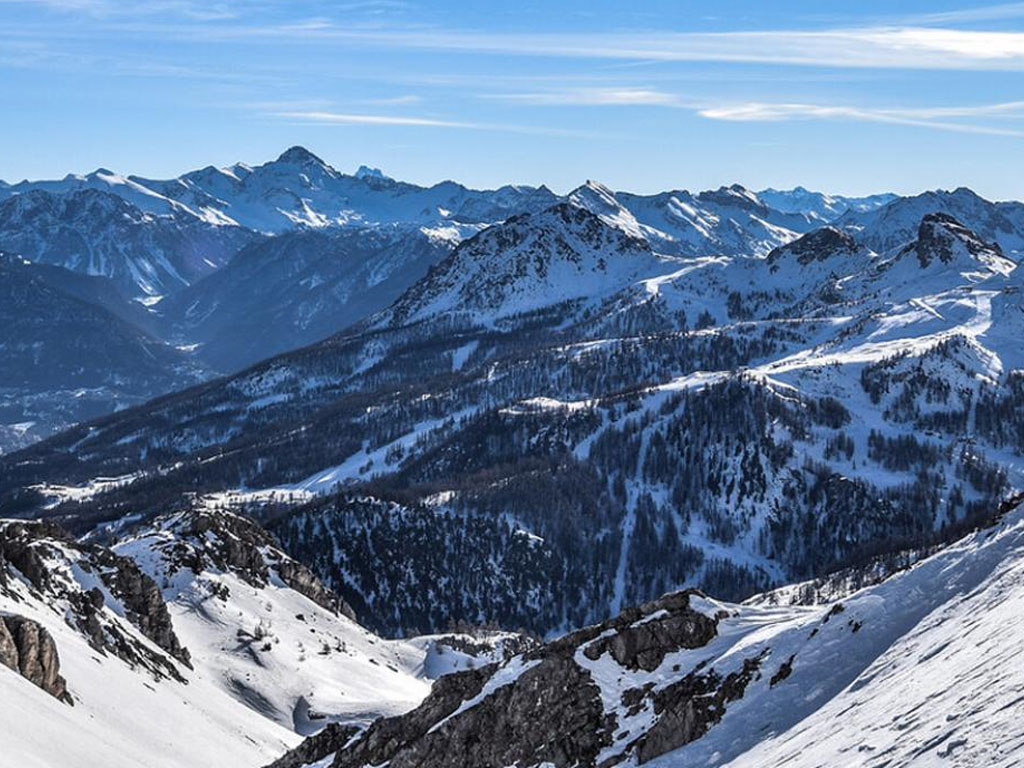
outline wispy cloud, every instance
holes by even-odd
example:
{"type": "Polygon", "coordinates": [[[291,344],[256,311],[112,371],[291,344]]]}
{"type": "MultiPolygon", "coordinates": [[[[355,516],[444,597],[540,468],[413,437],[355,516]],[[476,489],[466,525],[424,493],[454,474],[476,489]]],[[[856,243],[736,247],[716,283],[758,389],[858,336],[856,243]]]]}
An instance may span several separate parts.
{"type": "Polygon", "coordinates": [[[363,103],[381,106],[400,106],[420,103],[423,100],[421,96],[410,94],[396,96],[367,99],[363,100],[363,103]]]}
{"type": "Polygon", "coordinates": [[[904,23],[919,24],[932,24],[965,23],[984,21],[994,21],[1024,18],[1024,2],[1013,2],[977,7],[927,13],[920,14],[904,19],[904,23]]]}
{"type": "Polygon", "coordinates": [[[485,98],[531,105],[592,106],[680,106],[684,104],[678,95],[648,87],[577,87],[577,88],[530,92],[528,93],[484,94],[485,98]]]}
{"type": "Polygon", "coordinates": [[[594,137],[599,134],[586,131],[567,130],[546,127],[509,124],[472,122],[416,116],[331,112],[327,111],[285,111],[271,114],[276,117],[310,124],[329,125],[376,126],[390,126],[461,129],[570,137],[594,137]]]}
{"type": "Polygon", "coordinates": [[[121,0],[0,0],[0,4],[34,6],[60,12],[84,14],[99,18],[125,18],[168,15],[201,22],[229,20],[237,19],[240,14],[227,3],[211,2],[199,2],[192,0],[139,0],[132,2],[125,2],[121,0]]]}
{"type": "Polygon", "coordinates": [[[277,112],[275,116],[307,122],[325,124],[414,126],[427,127],[473,128],[481,128],[478,124],[436,119],[424,117],[346,113],[318,111],[277,112]]]}
{"type": "Polygon", "coordinates": [[[538,106],[663,107],[687,110],[709,119],[734,122],[776,122],[802,120],[852,121],[886,123],[965,133],[1013,136],[1024,136],[1024,131],[1003,125],[984,124],[986,120],[1024,120],[1024,101],[1016,101],[974,105],[959,105],[920,107],[881,107],[782,102],[750,101],[734,103],[710,103],[679,94],[648,87],[582,87],[513,94],[483,94],[485,98],[538,106]]]}
{"type": "Polygon", "coordinates": [[[195,39],[224,40],[266,37],[374,47],[525,56],[650,61],[753,63],[834,68],[891,68],[950,70],[1024,70],[1024,31],[984,31],[924,26],[882,26],[812,30],[778,30],[708,33],[505,33],[472,31],[365,28],[342,25],[323,18],[291,24],[274,26],[210,25],[200,29],[191,26],[179,32],[195,39]]]}
{"type": "Polygon", "coordinates": [[[952,132],[1022,137],[1024,130],[974,123],[950,122],[957,118],[979,118],[995,116],[1024,117],[1024,102],[1012,102],[979,106],[893,109],[889,108],[870,108],[854,106],[786,103],[748,102],[744,103],[703,108],[697,111],[700,116],[711,119],[735,122],[777,122],[799,120],[827,120],[872,122],[921,127],[952,132]]]}

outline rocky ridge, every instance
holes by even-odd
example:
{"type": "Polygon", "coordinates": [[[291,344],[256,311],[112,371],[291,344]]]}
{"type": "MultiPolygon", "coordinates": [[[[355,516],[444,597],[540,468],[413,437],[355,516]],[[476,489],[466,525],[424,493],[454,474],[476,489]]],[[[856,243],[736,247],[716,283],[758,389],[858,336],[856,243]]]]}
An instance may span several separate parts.
{"type": "Polygon", "coordinates": [[[0,564],[6,572],[0,590],[17,604],[23,599],[15,581],[39,598],[48,601],[54,610],[64,609],[65,620],[79,630],[97,652],[117,656],[131,666],[145,669],[157,678],[169,677],[183,682],[183,677],[174,662],[190,667],[190,655],[175,633],[167,607],[155,582],[131,560],[117,555],[105,547],[78,542],[65,531],[52,523],[27,521],[0,521],[0,564]],[[121,624],[122,618],[153,643],[152,647],[141,642],[121,624]]]}

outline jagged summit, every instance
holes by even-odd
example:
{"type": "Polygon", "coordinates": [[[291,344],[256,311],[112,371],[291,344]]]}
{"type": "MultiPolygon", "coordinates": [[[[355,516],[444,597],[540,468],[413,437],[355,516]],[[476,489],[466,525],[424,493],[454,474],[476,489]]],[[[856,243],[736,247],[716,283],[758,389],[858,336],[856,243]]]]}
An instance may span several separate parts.
{"type": "Polygon", "coordinates": [[[588,179],[585,184],[572,191],[566,199],[569,203],[587,210],[597,216],[604,222],[625,232],[631,236],[642,239],[645,235],[637,219],[619,201],[612,190],[603,184],[588,179]]]}
{"type": "Polygon", "coordinates": [[[363,165],[360,165],[354,174],[355,178],[364,179],[393,180],[391,177],[384,174],[380,168],[363,165]]]}
{"type": "Polygon", "coordinates": [[[324,161],[316,155],[304,147],[297,145],[289,148],[276,158],[277,163],[300,165],[314,164],[327,165],[324,161]]]}
{"type": "Polygon", "coordinates": [[[722,186],[715,190],[703,191],[698,197],[723,204],[730,204],[746,207],[767,208],[755,193],[738,183],[726,186],[722,186]]]}
{"type": "Polygon", "coordinates": [[[803,236],[770,252],[767,258],[769,264],[777,265],[788,257],[794,257],[799,265],[804,266],[815,261],[825,261],[835,256],[855,254],[859,247],[852,235],[832,226],[826,226],[803,236]]]}
{"type": "Polygon", "coordinates": [[[639,278],[657,273],[660,263],[632,217],[616,203],[608,189],[586,184],[567,200],[538,213],[517,215],[484,231],[465,242],[395,303],[377,322],[399,324],[430,317],[437,318],[453,314],[488,324],[500,319],[566,302],[595,300],[639,278]]]}
{"type": "Polygon", "coordinates": [[[1006,258],[998,244],[987,242],[952,215],[941,212],[933,212],[924,216],[919,226],[917,239],[898,252],[897,259],[913,254],[922,269],[926,269],[935,264],[953,267],[962,271],[965,276],[980,279],[992,274],[1007,274],[1015,268],[1014,262],[1006,258]]]}
{"type": "Polygon", "coordinates": [[[598,214],[608,210],[618,210],[622,208],[611,189],[599,182],[588,180],[567,195],[569,201],[587,208],[598,214]]]}

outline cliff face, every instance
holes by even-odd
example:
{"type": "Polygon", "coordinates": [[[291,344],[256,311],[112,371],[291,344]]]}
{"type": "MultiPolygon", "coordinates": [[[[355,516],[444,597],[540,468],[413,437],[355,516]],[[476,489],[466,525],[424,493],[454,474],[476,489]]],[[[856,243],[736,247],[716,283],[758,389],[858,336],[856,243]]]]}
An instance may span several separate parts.
{"type": "Polygon", "coordinates": [[[60,674],[60,662],[56,646],[49,632],[36,621],[17,615],[0,616],[0,663],[17,672],[29,681],[61,701],[74,705],[64,679],[60,674]]]}
{"type": "Polygon", "coordinates": [[[651,764],[743,767],[845,765],[882,754],[893,764],[910,765],[929,749],[959,765],[977,764],[977,756],[998,753],[1000,766],[1020,763],[1021,624],[1013,620],[1024,604],[1024,511],[1015,498],[1002,506],[991,525],[914,562],[912,566],[864,589],[832,592],[820,604],[801,604],[816,584],[794,585],[742,604],[723,604],[691,590],[668,595],[504,661],[439,679],[421,706],[401,716],[381,719],[353,738],[309,741],[283,765],[361,768],[386,764],[392,768],[506,768],[591,768],[651,764]]]}
{"type": "Polygon", "coordinates": [[[456,768],[460,766],[552,765],[557,767],[611,765],[635,754],[645,761],[701,736],[723,715],[724,703],[741,695],[746,684],[758,671],[757,661],[744,665],[739,673],[723,676],[710,669],[683,677],[678,684],[656,692],[653,685],[625,688],[619,698],[632,712],[651,707],[661,715],[657,726],[635,739],[620,730],[619,718],[608,707],[599,668],[611,662],[628,675],[644,676],[662,667],[669,655],[704,647],[716,637],[718,622],[728,614],[694,590],[669,595],[625,612],[615,619],[576,632],[505,662],[446,676],[437,681],[422,706],[400,717],[379,720],[356,738],[309,741],[279,765],[300,765],[334,755],[333,768],[388,764],[394,768],[456,768]]]}
{"type": "Polygon", "coordinates": [[[0,571],[5,581],[0,581],[0,593],[11,576],[4,564],[9,563],[24,580],[25,585],[54,605],[65,605],[65,620],[80,631],[96,651],[117,656],[131,665],[147,669],[157,676],[181,679],[180,673],[168,657],[188,667],[191,656],[175,634],[169,612],[156,583],[131,560],[103,547],[78,542],[60,527],[50,523],[29,521],[0,521],[0,571]],[[132,636],[113,618],[112,613],[123,617],[160,651],[132,636]]]}

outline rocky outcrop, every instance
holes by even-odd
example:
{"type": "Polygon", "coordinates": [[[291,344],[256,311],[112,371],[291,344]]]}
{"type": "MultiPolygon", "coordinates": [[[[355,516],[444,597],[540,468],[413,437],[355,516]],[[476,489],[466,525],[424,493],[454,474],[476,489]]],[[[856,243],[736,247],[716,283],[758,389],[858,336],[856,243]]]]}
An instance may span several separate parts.
{"type": "Polygon", "coordinates": [[[106,568],[101,575],[108,589],[124,606],[127,618],[148,638],[183,664],[191,668],[189,650],[183,646],[174,631],[170,614],[157,584],[129,558],[118,556],[103,549],[99,564],[106,568]]]}
{"type": "Polygon", "coordinates": [[[768,255],[766,260],[773,272],[777,271],[782,263],[788,258],[794,258],[799,265],[804,266],[816,261],[823,262],[837,256],[849,256],[858,252],[858,245],[852,236],[832,226],[827,226],[804,235],[792,242],[774,249],[768,255]]]}
{"type": "MultiPolygon", "coordinates": [[[[145,668],[156,676],[183,680],[173,661],[123,630],[115,617],[122,616],[169,656],[190,667],[190,654],[175,634],[168,610],[156,583],[139,569],[135,562],[98,545],[82,544],[57,525],[40,521],[2,521],[0,525],[0,566],[8,562],[24,585],[57,609],[64,621],[82,633],[97,652],[114,654],[133,666],[145,668]],[[90,575],[89,580],[103,585],[86,588],[72,575],[76,569],[90,575]]],[[[3,579],[11,580],[13,573],[3,566],[3,579]]],[[[18,594],[8,589],[7,593],[17,602],[18,594]]]]}
{"type": "Polygon", "coordinates": [[[617,621],[620,625],[614,633],[600,638],[587,646],[583,652],[590,660],[595,660],[608,651],[620,665],[631,670],[654,671],[662,662],[666,654],[685,648],[702,648],[715,636],[717,621],[701,613],[688,610],[690,593],[681,591],[627,612],[617,621]],[[658,617],[645,621],[641,618],[647,615],[658,617]],[[664,612],[664,617],[659,617],[659,612],[664,612]]]}
{"type": "Polygon", "coordinates": [[[19,659],[18,648],[8,628],[4,619],[0,616],[0,664],[16,671],[19,671],[19,659]]]}
{"type": "Polygon", "coordinates": [[[19,673],[22,677],[61,701],[74,705],[64,679],[60,674],[60,662],[55,643],[47,629],[35,621],[19,615],[0,616],[0,663],[19,673]]]}
{"type": "Polygon", "coordinates": [[[345,601],[329,589],[303,564],[287,556],[279,547],[273,536],[253,520],[229,512],[219,511],[195,510],[178,514],[163,524],[177,533],[174,545],[162,547],[170,573],[185,566],[198,574],[207,567],[223,571],[231,571],[252,586],[262,588],[269,583],[272,570],[289,587],[329,611],[355,619],[355,612],[345,601]]]}
{"type": "Polygon", "coordinates": [[[33,521],[5,521],[0,524],[0,564],[8,563],[24,576],[32,587],[43,595],[51,589],[51,573],[43,557],[44,548],[40,545],[47,540],[65,545],[74,546],[74,539],[63,529],[53,523],[33,521]]]}
{"type": "Polygon", "coordinates": [[[325,759],[335,754],[348,744],[359,731],[358,727],[336,723],[330,723],[322,731],[309,738],[277,760],[270,764],[267,768],[304,768],[308,765],[325,759]]]}
{"type": "Polygon", "coordinates": [[[501,768],[508,765],[605,768],[629,759],[643,762],[701,736],[720,720],[728,703],[742,696],[747,684],[759,674],[760,659],[749,660],[740,670],[723,673],[699,667],[688,673],[680,671],[676,682],[658,687],[649,682],[624,692],[622,710],[608,706],[607,676],[625,679],[634,674],[639,677],[663,667],[669,654],[705,646],[716,637],[718,622],[729,614],[711,609],[700,593],[684,590],[629,610],[615,619],[573,633],[501,663],[439,678],[422,706],[402,716],[379,720],[341,749],[320,750],[317,760],[335,753],[332,768],[358,768],[386,764],[393,768],[501,768]],[[650,710],[650,726],[639,734],[631,732],[621,719],[650,710]]]}
{"type": "Polygon", "coordinates": [[[711,671],[705,674],[691,674],[652,695],[653,709],[656,718],[651,728],[635,744],[636,760],[641,764],[661,755],[690,743],[703,736],[720,721],[726,710],[726,704],[742,697],[747,686],[758,674],[760,659],[746,659],[740,671],[723,676],[711,671]]]}
{"type": "Polygon", "coordinates": [[[939,211],[927,215],[923,218],[919,229],[917,241],[911,246],[916,254],[922,267],[927,267],[935,259],[947,264],[953,261],[956,246],[960,244],[972,257],[992,253],[1002,256],[998,245],[986,243],[976,234],[954,217],[939,211]]]}
{"type": "Polygon", "coordinates": [[[353,609],[341,598],[325,586],[305,565],[289,558],[281,558],[276,561],[275,568],[284,583],[297,592],[307,597],[315,603],[333,612],[344,615],[351,619],[356,621],[356,615],[353,609]]]}

